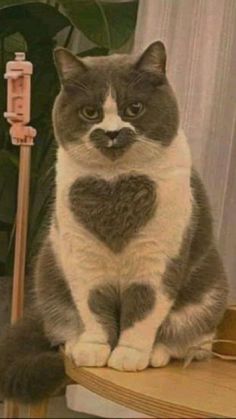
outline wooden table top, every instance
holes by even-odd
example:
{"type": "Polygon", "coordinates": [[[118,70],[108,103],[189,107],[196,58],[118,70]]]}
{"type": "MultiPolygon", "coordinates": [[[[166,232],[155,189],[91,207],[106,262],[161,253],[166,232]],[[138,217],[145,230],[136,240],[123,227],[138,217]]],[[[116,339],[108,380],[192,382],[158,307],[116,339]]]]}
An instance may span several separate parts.
{"type": "Polygon", "coordinates": [[[184,370],[182,363],[177,361],[170,364],[164,368],[155,369],[151,368],[137,373],[116,371],[109,368],[77,368],[68,358],[65,363],[68,376],[79,384],[103,397],[140,412],[154,417],[168,418],[179,417],[183,418],[236,417],[236,362],[232,361],[226,361],[215,359],[199,362],[194,362],[184,370]]]}

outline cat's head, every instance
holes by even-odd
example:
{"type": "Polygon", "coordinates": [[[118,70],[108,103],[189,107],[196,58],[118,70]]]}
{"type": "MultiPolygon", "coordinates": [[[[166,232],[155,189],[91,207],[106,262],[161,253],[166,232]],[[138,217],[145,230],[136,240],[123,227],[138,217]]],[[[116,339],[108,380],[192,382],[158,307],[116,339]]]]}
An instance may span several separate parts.
{"type": "Polygon", "coordinates": [[[179,120],[176,99],[165,75],[166,59],[165,46],[159,41],[150,45],[139,58],[126,55],[113,55],[105,57],[89,57],[82,59],[75,56],[64,48],[55,49],[55,61],[61,84],[61,90],[56,100],[53,113],[54,128],[58,142],[73,155],[80,154],[83,148],[102,156],[112,161],[119,159],[142,142],[143,148],[148,147],[148,143],[166,148],[177,134],[179,120]]]}

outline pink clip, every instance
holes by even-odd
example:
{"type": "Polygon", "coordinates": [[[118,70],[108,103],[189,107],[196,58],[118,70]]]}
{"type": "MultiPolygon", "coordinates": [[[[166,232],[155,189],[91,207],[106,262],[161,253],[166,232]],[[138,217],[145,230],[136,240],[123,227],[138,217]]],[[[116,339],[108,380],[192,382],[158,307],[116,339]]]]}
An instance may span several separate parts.
{"type": "Polygon", "coordinates": [[[25,61],[25,54],[21,52],[15,53],[15,61],[11,61],[7,63],[6,70],[4,77],[7,81],[8,85],[7,88],[8,92],[7,105],[7,111],[3,115],[12,126],[10,132],[13,144],[18,145],[33,145],[33,140],[36,135],[36,130],[31,127],[25,126],[30,120],[30,93],[31,77],[33,70],[32,63],[25,61]]]}

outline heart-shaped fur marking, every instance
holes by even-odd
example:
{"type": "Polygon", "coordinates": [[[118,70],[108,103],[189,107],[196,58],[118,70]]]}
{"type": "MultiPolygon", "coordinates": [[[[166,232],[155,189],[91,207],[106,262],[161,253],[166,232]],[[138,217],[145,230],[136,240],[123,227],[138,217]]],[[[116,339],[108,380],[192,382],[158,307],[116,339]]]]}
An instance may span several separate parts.
{"type": "Polygon", "coordinates": [[[132,238],[136,235],[140,228],[146,225],[155,212],[156,206],[156,184],[150,178],[145,175],[121,175],[115,180],[109,182],[101,178],[91,177],[86,177],[78,178],[71,187],[69,195],[71,209],[78,220],[81,223],[92,233],[101,240],[114,252],[120,252],[132,238]]]}

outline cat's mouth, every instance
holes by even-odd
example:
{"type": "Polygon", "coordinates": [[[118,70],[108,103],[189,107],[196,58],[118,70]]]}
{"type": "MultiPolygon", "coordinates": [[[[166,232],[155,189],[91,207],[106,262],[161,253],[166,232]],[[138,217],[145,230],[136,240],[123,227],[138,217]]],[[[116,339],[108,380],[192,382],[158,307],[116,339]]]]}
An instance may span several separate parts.
{"type": "Polygon", "coordinates": [[[102,129],[95,129],[90,135],[90,139],[94,146],[104,155],[110,159],[114,160],[122,156],[132,145],[136,140],[136,136],[134,131],[129,128],[124,127],[119,132],[113,131],[115,132],[106,132],[102,129]]]}

